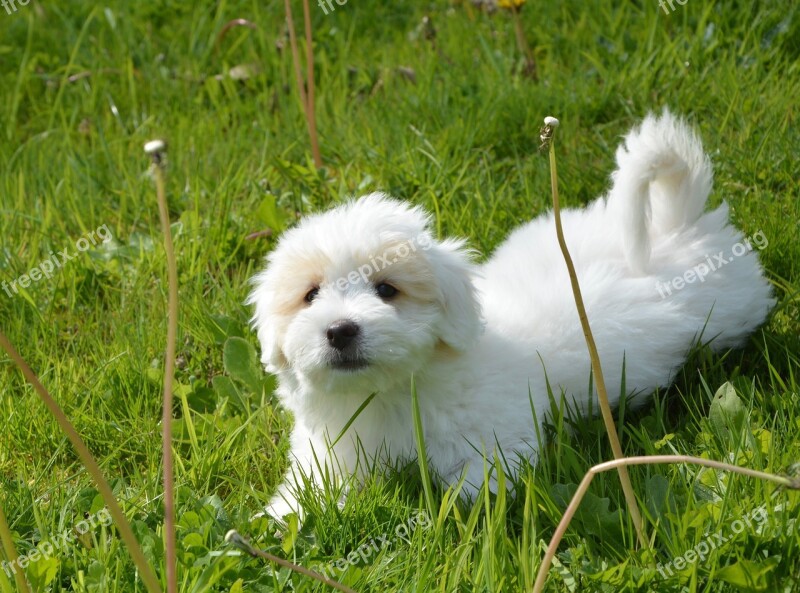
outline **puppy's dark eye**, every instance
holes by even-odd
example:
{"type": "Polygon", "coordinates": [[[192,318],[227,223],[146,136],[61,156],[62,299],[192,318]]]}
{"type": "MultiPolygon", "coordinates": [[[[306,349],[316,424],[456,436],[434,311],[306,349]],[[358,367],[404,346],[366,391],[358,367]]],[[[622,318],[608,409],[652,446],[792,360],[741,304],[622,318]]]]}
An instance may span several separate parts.
{"type": "Polygon", "coordinates": [[[387,283],[380,283],[375,286],[378,296],[383,299],[390,299],[396,295],[398,291],[395,287],[387,283]]]}
{"type": "Polygon", "coordinates": [[[319,287],[315,287],[312,289],[305,295],[304,300],[306,303],[310,303],[315,299],[319,292],[319,287]]]}

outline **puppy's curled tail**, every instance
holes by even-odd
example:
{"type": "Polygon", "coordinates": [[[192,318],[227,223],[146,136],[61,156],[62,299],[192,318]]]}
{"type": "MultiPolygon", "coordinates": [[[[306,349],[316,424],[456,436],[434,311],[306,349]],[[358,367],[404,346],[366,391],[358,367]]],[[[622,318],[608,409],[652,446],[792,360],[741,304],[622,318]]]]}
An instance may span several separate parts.
{"type": "Polygon", "coordinates": [[[699,139],[686,123],[665,109],[661,116],[648,115],[639,127],[628,134],[616,154],[618,168],[612,175],[613,184],[608,199],[608,209],[621,225],[625,257],[633,270],[640,273],[645,271],[650,258],[651,239],[668,234],[684,226],[693,224],[702,214],[712,186],[712,167],[699,139]]]}

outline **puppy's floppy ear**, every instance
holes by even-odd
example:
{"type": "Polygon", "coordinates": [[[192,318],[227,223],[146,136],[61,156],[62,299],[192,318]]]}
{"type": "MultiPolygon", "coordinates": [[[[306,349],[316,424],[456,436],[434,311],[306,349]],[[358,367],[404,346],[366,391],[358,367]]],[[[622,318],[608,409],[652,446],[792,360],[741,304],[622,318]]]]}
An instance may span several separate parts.
{"type": "Polygon", "coordinates": [[[464,247],[464,241],[449,239],[439,243],[433,243],[428,251],[427,255],[438,285],[438,297],[443,313],[436,327],[439,338],[449,346],[457,350],[465,350],[475,341],[482,331],[481,307],[475,292],[473,281],[475,271],[468,252],[464,247]]]}
{"type": "Polygon", "coordinates": [[[255,305],[254,312],[251,322],[256,331],[261,347],[261,361],[265,366],[266,370],[271,373],[277,373],[287,362],[279,344],[278,329],[276,324],[278,320],[276,316],[270,314],[273,295],[270,286],[271,279],[268,274],[263,272],[256,275],[253,280],[254,288],[246,300],[246,305],[255,305]]]}

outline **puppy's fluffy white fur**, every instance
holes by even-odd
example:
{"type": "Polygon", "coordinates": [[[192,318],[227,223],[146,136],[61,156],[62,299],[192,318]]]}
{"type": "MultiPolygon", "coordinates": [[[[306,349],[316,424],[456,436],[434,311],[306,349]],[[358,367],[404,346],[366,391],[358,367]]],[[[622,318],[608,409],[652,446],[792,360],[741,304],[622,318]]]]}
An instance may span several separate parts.
{"type": "MultiPolygon", "coordinates": [[[[484,457],[500,452],[508,461],[518,454],[535,460],[538,445],[532,403],[540,423],[548,412],[547,382],[583,410],[589,407],[590,364],[551,213],[518,228],[484,265],[475,265],[461,240],[436,241],[430,231],[430,217],[421,209],[379,194],[372,194],[305,219],[283,235],[249,297],[267,371],[278,375],[280,403],[294,413],[290,471],[267,511],[278,517],[298,508],[295,494],[301,474],[318,482],[322,466],[339,475],[361,472],[360,453],[379,460],[416,457],[409,381],[414,374],[430,466],[444,483],[455,484],[466,471],[465,493],[474,493],[484,480],[484,457]],[[330,446],[368,396],[376,395],[331,450],[330,446]],[[345,323],[344,337],[337,343],[335,328],[345,323]]],[[[619,395],[624,359],[626,388],[635,405],[657,388],[669,384],[693,344],[700,339],[719,350],[739,345],[766,317],[774,302],[754,251],[731,258],[731,249],[745,237],[729,224],[727,205],[703,213],[712,184],[712,168],[697,137],[685,124],[665,111],[660,117],[649,116],[619,146],[611,191],[584,209],[563,211],[563,224],[614,405],[619,395]],[[730,262],[665,296],[657,288],[722,252],[730,262]]]]}

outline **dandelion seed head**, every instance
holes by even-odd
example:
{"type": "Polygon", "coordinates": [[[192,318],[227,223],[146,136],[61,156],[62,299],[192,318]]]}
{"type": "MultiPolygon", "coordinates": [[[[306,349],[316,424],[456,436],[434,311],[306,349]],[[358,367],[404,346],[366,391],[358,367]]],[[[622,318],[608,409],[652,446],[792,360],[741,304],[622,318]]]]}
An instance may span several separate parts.
{"type": "Polygon", "coordinates": [[[162,152],[166,149],[166,142],[160,139],[156,139],[146,143],[144,146],[144,150],[146,154],[151,155],[156,154],[162,152]]]}
{"type": "Polygon", "coordinates": [[[558,127],[560,123],[559,120],[554,117],[550,116],[548,116],[544,118],[544,124],[547,126],[554,127],[558,127]]]}

